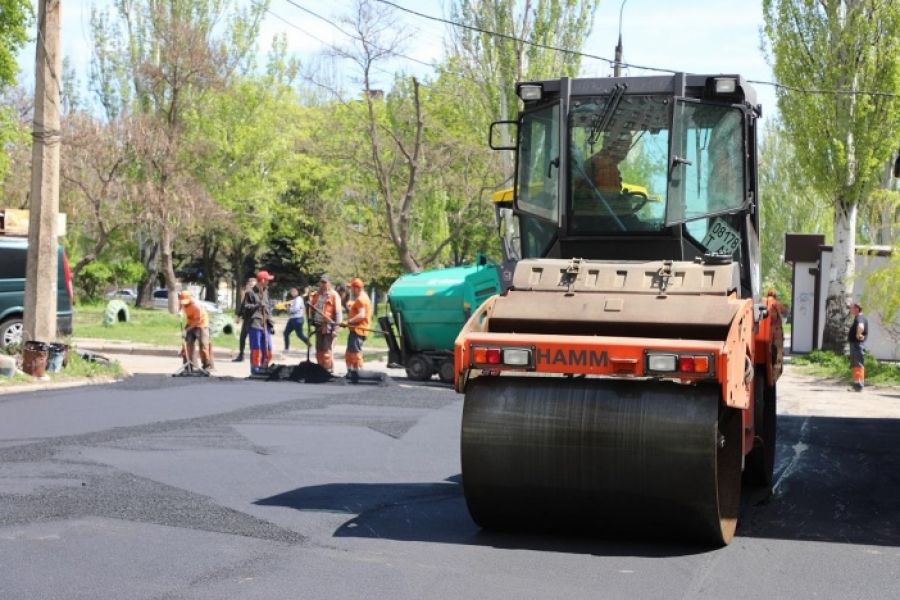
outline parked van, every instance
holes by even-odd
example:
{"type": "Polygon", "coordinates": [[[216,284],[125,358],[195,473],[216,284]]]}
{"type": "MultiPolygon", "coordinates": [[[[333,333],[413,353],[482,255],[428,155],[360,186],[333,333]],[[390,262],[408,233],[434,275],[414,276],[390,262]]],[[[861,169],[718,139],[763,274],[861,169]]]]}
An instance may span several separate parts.
{"type": "MultiPolygon", "coordinates": [[[[23,319],[28,238],[0,236],[0,348],[21,343],[23,338],[23,319]]],[[[64,249],[59,245],[58,255],[57,318],[57,330],[59,335],[67,336],[72,334],[73,324],[73,305],[74,291],[70,269],[64,249]]]]}

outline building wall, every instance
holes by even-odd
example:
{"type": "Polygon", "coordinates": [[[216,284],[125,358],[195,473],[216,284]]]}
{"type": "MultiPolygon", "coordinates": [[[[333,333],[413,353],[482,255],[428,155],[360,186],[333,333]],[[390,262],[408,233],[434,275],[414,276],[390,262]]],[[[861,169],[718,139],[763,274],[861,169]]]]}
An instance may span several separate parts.
{"type": "Polygon", "coordinates": [[[815,276],[809,271],[816,268],[817,264],[813,262],[797,262],[794,266],[793,284],[791,308],[791,352],[807,353],[813,350],[814,339],[815,285],[815,276]]]}

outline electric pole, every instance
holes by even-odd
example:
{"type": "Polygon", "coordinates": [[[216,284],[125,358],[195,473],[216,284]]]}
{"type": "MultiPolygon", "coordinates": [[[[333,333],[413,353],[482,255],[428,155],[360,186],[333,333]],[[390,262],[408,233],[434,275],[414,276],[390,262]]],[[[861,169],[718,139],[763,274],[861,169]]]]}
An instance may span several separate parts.
{"type": "Polygon", "coordinates": [[[39,0],[38,27],[36,44],[34,113],[32,165],[25,296],[23,341],[54,342],[57,334],[57,291],[58,287],[57,230],[58,225],[60,150],[61,137],[60,126],[60,76],[61,71],[60,34],[60,0],[39,0]]]}
{"type": "Polygon", "coordinates": [[[619,77],[621,73],[621,67],[623,63],[622,31],[622,22],[623,10],[627,0],[622,0],[620,7],[618,41],[615,50],[614,77],[619,77]]]}

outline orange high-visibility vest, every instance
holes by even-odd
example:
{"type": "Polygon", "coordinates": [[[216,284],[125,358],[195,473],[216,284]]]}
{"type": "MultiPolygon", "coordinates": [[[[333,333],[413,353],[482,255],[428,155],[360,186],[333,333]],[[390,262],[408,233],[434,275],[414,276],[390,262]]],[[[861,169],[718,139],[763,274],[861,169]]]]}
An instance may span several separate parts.
{"type": "MultiPolygon", "coordinates": [[[[320,299],[320,293],[317,291],[312,293],[310,297],[310,305],[319,311],[332,321],[336,323],[340,323],[342,310],[340,297],[335,290],[328,290],[324,297],[320,299]]],[[[322,315],[311,309],[311,319],[315,322],[324,324],[325,320],[322,315]]]]}
{"type": "Polygon", "coordinates": [[[187,327],[192,328],[209,328],[209,322],[206,310],[193,298],[189,304],[180,306],[185,314],[187,322],[187,327]]]}
{"type": "Polygon", "coordinates": [[[371,302],[365,291],[362,291],[356,299],[350,302],[349,309],[348,321],[352,321],[353,317],[359,314],[364,310],[366,315],[364,319],[349,326],[354,331],[361,336],[366,336],[370,327],[372,314],[372,307],[371,302]]]}

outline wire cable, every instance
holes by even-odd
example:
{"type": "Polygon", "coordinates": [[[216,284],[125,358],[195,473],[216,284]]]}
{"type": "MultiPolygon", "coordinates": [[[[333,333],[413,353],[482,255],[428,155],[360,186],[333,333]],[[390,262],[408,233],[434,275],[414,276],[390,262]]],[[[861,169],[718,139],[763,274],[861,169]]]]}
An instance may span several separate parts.
{"type": "MultiPolygon", "coordinates": [[[[370,41],[366,40],[355,34],[347,31],[332,20],[318,13],[299,4],[293,0],[284,0],[289,4],[314,17],[326,23],[344,35],[352,39],[368,44],[376,50],[394,55],[441,72],[451,76],[468,80],[483,86],[485,82],[464,74],[444,69],[439,65],[427,62],[400,52],[383,48],[371,43],[370,41]]],[[[327,46],[331,46],[332,44],[325,42],[282,17],[267,9],[268,12],[283,22],[296,29],[308,35],[314,39],[327,46]]],[[[394,75],[382,69],[375,69],[387,74],[394,75]]]]}
{"type": "MultiPolygon", "coordinates": [[[[531,41],[511,35],[485,29],[420,12],[400,5],[390,0],[375,0],[375,1],[392,7],[406,13],[425,19],[503,39],[512,41],[544,49],[607,62],[611,66],[615,65],[616,61],[606,57],[531,41]]],[[[769,86],[788,91],[807,94],[868,96],[896,98],[900,97],[900,93],[877,91],[855,90],[834,90],[806,89],[774,82],[758,80],[746,80],[750,83],[769,86]]],[[[675,74],[683,71],[659,67],[653,67],[628,63],[620,63],[620,67],[675,74]]]]}

